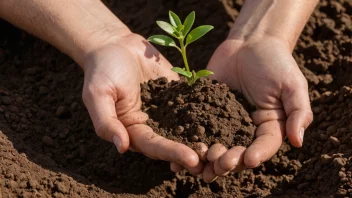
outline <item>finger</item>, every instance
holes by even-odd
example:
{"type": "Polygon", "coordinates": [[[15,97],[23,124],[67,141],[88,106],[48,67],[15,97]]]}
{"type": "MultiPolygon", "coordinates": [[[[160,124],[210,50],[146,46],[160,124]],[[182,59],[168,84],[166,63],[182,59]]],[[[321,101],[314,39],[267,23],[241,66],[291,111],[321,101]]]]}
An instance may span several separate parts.
{"type": "Polygon", "coordinates": [[[183,144],[174,142],[154,133],[152,129],[148,126],[144,124],[135,124],[127,127],[128,132],[130,136],[131,144],[134,148],[146,155],[152,158],[176,163],[188,169],[188,170],[192,169],[192,174],[200,173],[203,169],[203,165],[199,163],[200,161],[197,153],[190,148],[183,144]]]}
{"type": "Polygon", "coordinates": [[[282,109],[275,109],[271,110],[263,109],[259,109],[252,113],[253,122],[255,125],[259,125],[265,122],[267,122],[273,120],[286,120],[286,116],[284,110],[282,109]]]}
{"type": "Polygon", "coordinates": [[[130,146],[129,149],[131,152],[138,152],[134,147],[130,146]]]}
{"type": "Polygon", "coordinates": [[[204,166],[201,160],[199,160],[198,164],[194,167],[188,167],[187,169],[192,175],[196,176],[202,173],[204,166]]]}
{"type": "Polygon", "coordinates": [[[247,169],[248,168],[244,165],[243,161],[242,163],[237,165],[232,171],[234,172],[238,172],[238,173],[243,171],[247,169]]]}
{"type": "Polygon", "coordinates": [[[209,183],[214,182],[212,181],[216,180],[217,176],[214,172],[213,167],[214,167],[214,163],[210,162],[206,164],[203,172],[203,177],[202,175],[204,182],[209,183]]]}
{"type": "Polygon", "coordinates": [[[303,75],[299,70],[297,66],[287,78],[283,86],[282,91],[281,99],[287,116],[286,129],[286,134],[292,145],[296,147],[301,147],[303,143],[304,130],[309,126],[313,119],[313,112],[312,114],[308,93],[308,87],[307,82],[303,75]]]}
{"type": "Polygon", "coordinates": [[[127,151],[129,147],[129,137],[126,129],[122,123],[118,120],[115,108],[115,103],[114,99],[105,93],[100,91],[96,88],[92,86],[88,87],[85,86],[82,94],[84,103],[87,108],[95,128],[95,130],[98,136],[106,140],[114,143],[117,149],[121,154],[127,151]]]}
{"type": "Polygon", "coordinates": [[[201,142],[196,142],[198,143],[194,143],[192,148],[195,150],[199,157],[202,162],[206,162],[207,161],[207,157],[208,149],[207,145],[205,145],[205,144],[201,142]]]}
{"type": "Polygon", "coordinates": [[[246,148],[245,148],[241,146],[236,146],[230,149],[226,152],[215,162],[214,167],[214,172],[219,176],[224,176],[236,168],[237,168],[237,171],[242,170],[243,164],[243,159],[246,148]]]}
{"type": "Polygon", "coordinates": [[[208,161],[213,162],[214,162],[219,159],[219,157],[227,151],[227,148],[221,144],[217,143],[213,145],[209,148],[207,156],[208,161]]]}
{"type": "Polygon", "coordinates": [[[143,124],[148,120],[149,116],[145,113],[141,111],[134,111],[136,112],[131,112],[123,114],[124,115],[119,116],[119,119],[124,126],[127,127],[134,124],[143,124]]]}
{"type": "Polygon", "coordinates": [[[256,137],[252,144],[246,149],[244,156],[244,164],[249,168],[253,168],[259,166],[259,164],[269,159],[277,152],[281,145],[283,141],[284,135],[284,127],[285,129],[284,121],[274,120],[263,123],[258,126],[256,133],[256,137]]]}
{"type": "MultiPolygon", "coordinates": [[[[204,169],[199,169],[199,165],[200,166],[203,166],[201,162],[198,165],[198,166],[189,168],[188,170],[192,175],[196,176],[200,174],[202,172],[199,170],[203,170],[204,169]]],[[[170,166],[171,171],[176,172],[174,173],[182,171],[184,168],[184,167],[176,163],[172,162],[171,161],[170,166]]]]}
{"type": "Polygon", "coordinates": [[[171,161],[170,166],[171,171],[175,172],[176,173],[182,171],[184,168],[180,165],[176,163],[172,162],[171,161]]]}

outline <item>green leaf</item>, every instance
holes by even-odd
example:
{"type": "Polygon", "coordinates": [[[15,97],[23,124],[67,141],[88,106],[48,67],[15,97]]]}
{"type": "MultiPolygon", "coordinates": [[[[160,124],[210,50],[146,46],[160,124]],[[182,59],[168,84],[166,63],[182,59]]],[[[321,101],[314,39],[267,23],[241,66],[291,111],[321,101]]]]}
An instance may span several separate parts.
{"type": "Polygon", "coordinates": [[[148,40],[149,41],[156,44],[164,46],[178,47],[177,46],[174,40],[168,36],[162,35],[156,35],[149,37],[148,40]]]}
{"type": "Polygon", "coordinates": [[[198,77],[199,78],[208,76],[214,74],[212,71],[206,70],[201,70],[196,73],[196,77],[198,77]]]}
{"type": "Polygon", "coordinates": [[[189,78],[192,77],[192,73],[184,70],[183,68],[177,67],[173,67],[171,70],[175,72],[180,74],[189,78]]]}
{"type": "Polygon", "coordinates": [[[178,26],[182,25],[182,23],[180,19],[174,12],[170,11],[169,12],[169,16],[171,24],[175,27],[179,27],[178,26]]]}
{"type": "Polygon", "coordinates": [[[184,35],[186,36],[187,34],[191,29],[195,20],[195,13],[193,10],[186,18],[183,24],[184,25],[183,34],[184,35]]]}
{"type": "Polygon", "coordinates": [[[174,32],[173,35],[173,36],[177,38],[180,37],[180,33],[177,29],[177,27],[173,27],[174,32]]]}
{"type": "Polygon", "coordinates": [[[214,73],[208,70],[202,70],[198,71],[195,75],[194,80],[194,82],[199,79],[199,78],[208,76],[212,74],[214,74],[214,73]]]}
{"type": "Polygon", "coordinates": [[[209,25],[203,25],[201,26],[200,26],[192,30],[188,35],[186,41],[186,45],[191,43],[197,40],[203,36],[212,29],[214,28],[213,26],[209,25]]]}
{"type": "Polygon", "coordinates": [[[162,21],[156,21],[157,25],[166,32],[171,35],[177,37],[174,33],[175,31],[174,32],[174,27],[170,24],[166,22],[162,21]]]}
{"type": "Polygon", "coordinates": [[[184,29],[184,25],[180,24],[182,25],[180,25],[175,29],[179,32],[180,32],[184,29]]]}

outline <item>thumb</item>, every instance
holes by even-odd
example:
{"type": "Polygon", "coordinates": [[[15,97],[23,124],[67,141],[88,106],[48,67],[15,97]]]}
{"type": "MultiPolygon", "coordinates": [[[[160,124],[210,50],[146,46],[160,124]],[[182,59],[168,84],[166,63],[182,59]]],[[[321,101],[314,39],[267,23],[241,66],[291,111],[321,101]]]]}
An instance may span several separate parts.
{"type": "Polygon", "coordinates": [[[286,125],[286,134],[289,140],[293,146],[297,147],[301,147],[303,143],[304,131],[309,126],[313,119],[313,115],[311,109],[308,93],[308,87],[307,82],[305,78],[296,64],[285,80],[285,83],[283,84],[281,98],[286,114],[287,118],[286,125]]]}
{"type": "Polygon", "coordinates": [[[97,135],[101,138],[114,143],[117,149],[121,154],[127,151],[129,147],[129,137],[126,129],[122,123],[118,120],[116,112],[115,103],[114,99],[106,93],[102,92],[97,89],[88,88],[84,90],[82,96],[84,103],[87,108],[95,128],[97,135]]]}

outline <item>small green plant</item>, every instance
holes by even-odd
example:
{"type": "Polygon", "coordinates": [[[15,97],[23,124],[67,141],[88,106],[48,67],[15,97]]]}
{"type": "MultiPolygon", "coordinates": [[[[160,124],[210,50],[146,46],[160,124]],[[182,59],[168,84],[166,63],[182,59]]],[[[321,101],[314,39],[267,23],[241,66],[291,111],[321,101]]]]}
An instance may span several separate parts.
{"type": "Polygon", "coordinates": [[[179,18],[174,12],[170,11],[169,12],[170,23],[162,21],[156,21],[157,25],[166,32],[170,35],[177,39],[178,39],[180,46],[177,46],[174,40],[168,36],[162,35],[155,35],[148,38],[148,41],[159,45],[171,47],[175,47],[181,53],[184,62],[185,68],[175,67],[172,68],[173,71],[178,73],[186,77],[188,81],[188,84],[193,85],[199,78],[208,76],[214,73],[208,70],[201,70],[197,72],[190,70],[186,54],[186,49],[189,44],[197,40],[203,36],[213,28],[213,26],[207,25],[203,25],[196,28],[190,31],[193,25],[195,18],[195,11],[191,12],[185,20],[183,24],[179,18]]]}

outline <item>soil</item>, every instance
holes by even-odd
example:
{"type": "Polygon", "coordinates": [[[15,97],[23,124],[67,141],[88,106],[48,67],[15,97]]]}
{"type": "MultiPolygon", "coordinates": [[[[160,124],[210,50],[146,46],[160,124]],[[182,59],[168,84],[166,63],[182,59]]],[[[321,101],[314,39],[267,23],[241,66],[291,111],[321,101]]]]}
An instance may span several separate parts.
{"type": "Polygon", "coordinates": [[[162,78],[155,80],[151,80],[147,83],[142,84],[141,89],[143,106],[142,109],[150,116],[147,124],[151,126],[155,132],[174,141],[180,142],[192,147],[194,142],[202,142],[209,146],[216,143],[220,143],[229,148],[237,145],[247,147],[251,144],[254,138],[254,133],[256,128],[253,124],[248,112],[245,109],[236,99],[243,102],[248,109],[250,107],[249,103],[237,92],[238,97],[231,91],[227,85],[211,81],[207,79],[198,80],[194,85],[189,86],[185,79],[168,83],[167,78],[162,78]]]}
{"type": "MultiPolygon", "coordinates": [[[[311,126],[306,130],[303,148],[295,149],[285,142],[279,151],[273,158],[256,168],[237,173],[233,173],[210,184],[206,184],[200,179],[185,172],[174,174],[169,169],[169,163],[152,160],[140,154],[129,152],[120,156],[113,145],[102,140],[96,136],[87,111],[81,100],[83,73],[73,61],[49,45],[0,20],[0,197],[352,197],[352,91],[352,43],[351,39],[352,23],[352,3],[348,0],[321,0],[300,37],[293,54],[300,68],[309,82],[309,91],[315,118],[311,126]]],[[[153,1],[139,0],[121,1],[107,0],[106,5],[134,31],[146,37],[153,34],[161,33],[154,23],[157,19],[167,19],[167,10],[173,10],[184,18],[186,14],[193,10],[197,13],[196,25],[205,24],[215,25],[215,29],[203,39],[199,40],[197,47],[189,47],[190,64],[200,68],[206,64],[216,47],[224,40],[233,21],[237,17],[243,0],[226,0],[214,1],[209,0],[175,1],[159,0],[153,1]]],[[[159,48],[174,65],[182,65],[182,59],[172,50],[159,48]]],[[[210,128],[199,120],[200,125],[210,132],[210,128]]],[[[164,123],[166,129],[171,127],[164,123]]],[[[164,125],[161,119],[159,124],[164,125]]]]}

